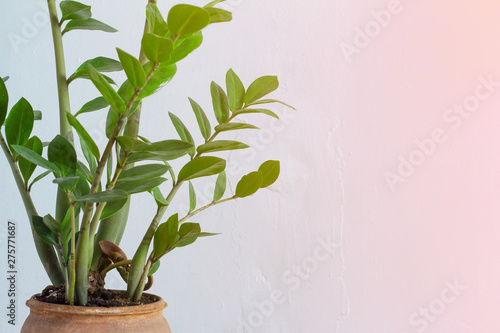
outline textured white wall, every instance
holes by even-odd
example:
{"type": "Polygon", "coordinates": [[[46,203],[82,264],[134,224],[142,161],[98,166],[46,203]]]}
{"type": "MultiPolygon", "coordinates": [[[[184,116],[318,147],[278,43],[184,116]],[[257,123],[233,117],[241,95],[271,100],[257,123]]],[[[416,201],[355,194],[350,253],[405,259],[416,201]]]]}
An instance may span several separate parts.
{"type": "MultiPolygon", "coordinates": [[[[195,245],[175,251],[163,261],[153,291],[170,303],[165,312],[174,332],[246,332],[283,332],[346,333],[499,332],[499,212],[500,160],[498,156],[500,62],[498,4],[491,1],[362,1],[228,0],[235,21],[208,28],[201,48],[181,64],[173,82],[145,104],[141,133],[155,140],[174,133],[166,112],[175,111],[196,133],[196,123],[187,101],[188,95],[210,110],[209,81],[223,82],[225,73],[231,66],[247,84],[260,75],[277,74],[282,86],[274,96],[297,107],[297,113],[278,106],[281,122],[250,116],[245,118],[264,129],[259,133],[240,133],[237,138],[255,145],[255,150],[227,154],[235,179],[269,159],[282,160],[282,178],[268,190],[197,216],[206,231],[223,232],[218,238],[200,240],[195,245]],[[474,111],[456,112],[461,105],[474,111]]],[[[44,113],[43,127],[38,124],[36,134],[49,141],[56,130],[56,102],[50,30],[44,19],[43,0],[3,0],[0,6],[0,74],[12,76],[8,85],[13,101],[23,96],[44,113]],[[5,31],[27,37],[14,46],[5,31]],[[25,29],[29,24],[39,24],[32,32],[25,29]]],[[[74,70],[82,61],[100,55],[115,57],[114,46],[136,53],[143,24],[143,1],[105,1],[94,4],[94,16],[119,29],[120,33],[74,32],[65,37],[68,71],[74,70]]],[[[6,219],[19,221],[19,302],[40,291],[48,282],[35,255],[25,214],[5,162],[0,158],[0,235],[5,236],[6,219]]],[[[134,251],[155,207],[146,194],[134,201],[129,231],[122,244],[127,253],[134,251]]],[[[70,88],[74,110],[97,94],[88,82],[77,82],[70,88]]],[[[54,188],[46,181],[33,194],[40,211],[51,211],[54,188]]],[[[102,121],[86,115],[86,122],[102,145],[102,121]]],[[[2,317],[2,331],[17,332],[2,317]]],[[[180,202],[188,194],[183,191],[173,206],[184,210],[180,202]]],[[[166,12],[174,2],[160,1],[159,7],[166,12]]],[[[2,279],[0,300],[5,299],[6,281],[2,279]]],[[[116,277],[109,284],[117,288],[124,287],[116,277]]],[[[21,307],[19,321],[24,319],[28,311],[21,307]]],[[[193,0],[192,4],[204,5],[205,1],[193,0]]]]}

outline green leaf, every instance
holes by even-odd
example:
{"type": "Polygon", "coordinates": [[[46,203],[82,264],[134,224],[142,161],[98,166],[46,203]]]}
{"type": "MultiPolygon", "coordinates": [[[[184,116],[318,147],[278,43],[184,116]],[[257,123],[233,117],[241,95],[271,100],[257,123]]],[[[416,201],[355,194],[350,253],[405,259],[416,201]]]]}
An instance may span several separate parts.
{"type": "Polygon", "coordinates": [[[9,76],[5,76],[7,77],[3,77],[2,80],[4,82],[6,82],[9,78],[9,76]]]}
{"type": "Polygon", "coordinates": [[[210,138],[211,134],[211,126],[209,121],[205,113],[199,104],[190,98],[189,99],[190,103],[195,114],[197,121],[198,124],[203,137],[207,140],[210,138]]]}
{"type": "Polygon", "coordinates": [[[193,145],[187,142],[182,141],[178,140],[167,140],[163,141],[157,142],[150,144],[145,144],[141,146],[134,149],[134,153],[138,153],[145,152],[163,156],[168,157],[168,159],[175,159],[184,155],[188,153],[192,149],[193,145]]]}
{"type": "Polygon", "coordinates": [[[34,110],[34,119],[35,121],[40,120],[42,120],[42,112],[38,110],[34,110]]]}
{"type": "Polygon", "coordinates": [[[160,261],[156,261],[151,267],[148,273],[148,276],[152,276],[155,272],[156,273],[160,266],[160,261]]]}
{"type": "Polygon", "coordinates": [[[32,222],[33,228],[36,234],[46,243],[50,245],[58,245],[58,240],[56,234],[53,233],[45,224],[42,217],[34,215],[32,217],[32,222]]]}
{"type": "Polygon", "coordinates": [[[62,1],[60,4],[62,15],[62,22],[73,19],[80,19],[85,20],[91,18],[92,14],[91,11],[91,7],[81,3],[74,1],[62,1]]]}
{"type": "Polygon", "coordinates": [[[259,128],[253,125],[244,123],[223,123],[215,127],[215,131],[218,132],[246,129],[259,129],[259,128]]]}
{"type": "Polygon", "coordinates": [[[161,224],[157,229],[154,236],[153,246],[154,250],[154,257],[160,257],[168,248],[173,246],[177,237],[178,231],[178,214],[174,214],[166,222],[161,224]]]}
{"type": "Polygon", "coordinates": [[[147,152],[142,152],[140,153],[135,153],[128,158],[127,163],[128,164],[137,162],[142,161],[161,161],[163,162],[177,158],[179,156],[173,156],[175,157],[169,156],[160,155],[156,154],[147,152]]]}
{"type": "Polygon", "coordinates": [[[112,33],[117,32],[117,30],[110,26],[100,21],[90,18],[89,19],[83,20],[78,19],[74,19],[68,22],[65,28],[62,33],[63,35],[70,31],[75,30],[97,30],[112,33]]]}
{"type": "Polygon", "coordinates": [[[49,228],[52,233],[57,234],[61,232],[61,227],[60,223],[53,218],[49,213],[48,215],[44,216],[43,219],[44,224],[49,228]]]}
{"type": "Polygon", "coordinates": [[[84,156],[88,163],[90,169],[92,173],[95,173],[97,169],[97,163],[98,163],[95,156],[85,141],[86,140],[80,140],[80,145],[84,156]]]}
{"type": "Polygon", "coordinates": [[[145,86],[146,82],[146,75],[141,64],[138,59],[126,52],[118,48],[117,49],[118,55],[121,63],[123,67],[129,82],[137,89],[141,89],[145,86]]]}
{"type": "Polygon", "coordinates": [[[128,136],[120,136],[116,138],[116,139],[121,148],[127,153],[132,153],[136,149],[140,147],[146,146],[147,144],[140,140],[136,138],[128,136]]]}
{"type": "Polygon", "coordinates": [[[271,185],[278,179],[280,172],[280,162],[278,161],[270,160],[265,162],[259,167],[258,171],[262,174],[263,177],[263,181],[261,185],[261,189],[267,187],[271,185]]]}
{"type": "Polygon", "coordinates": [[[158,186],[151,191],[151,193],[155,199],[158,205],[163,206],[168,206],[169,204],[166,200],[164,195],[162,194],[160,189],[159,188],[158,186]]]}
{"type": "Polygon", "coordinates": [[[151,179],[145,180],[139,180],[119,182],[115,187],[116,190],[121,190],[126,192],[129,194],[134,194],[147,191],[152,191],[156,187],[157,187],[167,180],[161,177],[151,179]]]}
{"type": "Polygon", "coordinates": [[[180,4],[173,7],[170,11],[168,15],[167,23],[169,29],[172,34],[178,36],[190,34],[198,31],[202,29],[208,25],[210,21],[210,15],[205,9],[198,7],[190,5],[184,4],[180,4]]]}
{"type": "Polygon", "coordinates": [[[115,90],[111,86],[106,80],[92,65],[88,64],[87,67],[90,78],[96,87],[110,105],[117,113],[122,114],[125,112],[126,107],[125,103],[115,90]]]}
{"type": "Polygon", "coordinates": [[[109,218],[114,215],[121,210],[126,203],[127,203],[128,199],[124,198],[125,199],[121,199],[107,202],[107,203],[101,215],[101,220],[104,220],[109,218]]]}
{"type": "Polygon", "coordinates": [[[188,142],[189,143],[193,146],[189,153],[189,154],[193,158],[195,150],[194,147],[195,143],[188,129],[187,128],[179,118],[172,113],[169,112],[169,116],[176,130],[182,141],[188,142]]]}
{"type": "Polygon", "coordinates": [[[17,145],[13,145],[12,148],[15,151],[21,156],[27,160],[35,164],[51,171],[57,174],[61,174],[61,170],[54,164],[50,162],[44,158],[39,154],[28,148],[21,146],[17,145]]]}
{"type": "Polygon", "coordinates": [[[296,110],[295,108],[290,105],[278,100],[274,99],[262,99],[248,104],[248,106],[261,105],[263,104],[278,103],[288,107],[294,110],[296,110]]]}
{"type": "Polygon", "coordinates": [[[228,11],[218,8],[207,8],[206,10],[209,12],[210,16],[210,24],[225,22],[230,22],[232,19],[232,13],[228,11]]]}
{"type": "Polygon", "coordinates": [[[203,7],[203,8],[208,9],[206,8],[211,8],[218,4],[223,2],[227,0],[216,0],[214,1],[213,1],[203,7]]]}
{"type": "Polygon", "coordinates": [[[243,107],[245,95],[245,87],[240,79],[231,68],[226,75],[226,83],[228,99],[229,107],[231,111],[235,111],[240,109],[243,107]]]}
{"type": "MultiPolygon", "coordinates": [[[[20,171],[26,184],[34,172],[36,168],[36,164],[32,163],[21,156],[18,161],[20,171]]],[[[24,147],[28,148],[32,150],[37,154],[41,155],[43,151],[43,145],[41,141],[38,137],[34,136],[28,140],[24,146],[24,147]]]]}
{"type": "Polygon", "coordinates": [[[7,141],[9,146],[16,145],[24,145],[28,140],[32,131],[34,122],[34,113],[32,107],[26,99],[22,98],[13,106],[5,122],[5,132],[7,141]]]}
{"type": "Polygon", "coordinates": [[[243,143],[237,141],[225,140],[219,140],[217,141],[213,141],[202,145],[197,148],[197,152],[200,153],[210,153],[214,152],[231,150],[244,149],[249,147],[249,146],[243,143]]]}
{"type": "Polygon", "coordinates": [[[224,123],[229,119],[230,115],[229,104],[227,95],[224,91],[219,85],[212,81],[211,86],[211,93],[214,111],[216,119],[220,123],[224,123]]]}
{"type": "Polygon", "coordinates": [[[122,190],[116,189],[112,189],[114,190],[105,191],[92,194],[86,195],[77,199],[77,201],[84,202],[98,203],[99,202],[108,202],[128,198],[128,193],[122,190]]]}
{"type": "Polygon", "coordinates": [[[224,170],[223,172],[221,172],[217,178],[215,186],[214,197],[214,202],[220,200],[223,196],[225,192],[227,184],[226,174],[224,170]]]}
{"type": "Polygon", "coordinates": [[[180,226],[179,230],[179,234],[180,240],[176,243],[176,247],[183,247],[191,244],[194,243],[199,236],[201,232],[201,228],[199,224],[197,223],[185,223],[180,226]]]}
{"type": "Polygon", "coordinates": [[[51,174],[51,171],[46,171],[36,177],[34,179],[31,183],[28,188],[28,191],[31,191],[32,186],[36,183],[44,178],[48,175],[51,174]]]}
{"type": "Polygon", "coordinates": [[[85,142],[94,156],[99,160],[100,158],[100,153],[98,148],[96,144],[90,135],[82,125],[77,119],[76,117],[69,113],[67,113],[67,118],[69,123],[77,132],[81,140],[85,141],[85,142]]]}
{"type": "Polygon", "coordinates": [[[214,236],[221,235],[221,233],[215,233],[201,232],[199,236],[197,237],[209,237],[214,236]]]}
{"type": "Polygon", "coordinates": [[[209,176],[221,173],[225,169],[226,165],[226,161],[222,159],[217,157],[207,156],[202,156],[194,159],[187,163],[180,171],[178,175],[178,181],[183,181],[201,177],[209,176]]]}
{"type": "Polygon", "coordinates": [[[235,116],[243,114],[247,114],[258,113],[265,114],[274,118],[279,119],[279,116],[275,113],[267,109],[262,109],[258,108],[260,109],[244,109],[233,112],[234,117],[235,116]]]}
{"type": "Polygon", "coordinates": [[[144,165],[136,166],[130,169],[123,171],[120,175],[118,180],[119,182],[128,181],[146,180],[162,176],[171,168],[169,166],[162,164],[150,164],[144,165]]]}
{"type": "Polygon", "coordinates": [[[151,33],[147,33],[143,36],[142,43],[142,48],[145,54],[149,60],[155,63],[162,63],[168,61],[171,57],[174,46],[171,40],[166,38],[157,36],[151,33]]]}
{"type": "Polygon", "coordinates": [[[263,180],[263,174],[257,171],[256,172],[252,172],[247,175],[243,176],[241,180],[238,182],[235,193],[237,197],[243,198],[251,195],[258,191],[261,187],[263,180]]]}
{"type": "Polygon", "coordinates": [[[77,164],[77,173],[83,177],[86,180],[91,183],[93,179],[93,175],[87,166],[82,163],[83,162],[78,161],[77,164]]]}
{"type": "Polygon", "coordinates": [[[73,177],[55,178],[52,183],[58,184],[60,188],[66,191],[72,192],[75,188],[77,184],[80,180],[80,176],[71,176],[73,177]]]}
{"type": "Polygon", "coordinates": [[[104,97],[101,96],[94,99],[88,102],[84,105],[82,107],[75,115],[76,116],[81,115],[79,114],[91,112],[103,109],[109,106],[109,104],[104,97]]]}
{"type": "Polygon", "coordinates": [[[4,80],[0,80],[0,127],[2,126],[5,120],[8,110],[8,103],[9,99],[7,89],[4,80]]]}
{"type": "MultiPolygon", "coordinates": [[[[102,57],[99,57],[85,61],[82,65],[80,65],[73,75],[69,76],[68,83],[69,83],[78,78],[90,79],[88,74],[87,65],[91,65],[98,71],[102,73],[105,72],[114,72],[123,70],[122,64],[118,61],[110,58],[102,57]]],[[[108,78],[106,80],[114,85],[114,81],[108,78]]]]}
{"type": "Polygon", "coordinates": [[[146,11],[146,16],[148,23],[150,31],[154,34],[163,37],[167,35],[168,31],[168,26],[163,17],[156,4],[148,3],[146,11]]]}
{"type": "Polygon", "coordinates": [[[264,76],[259,78],[252,83],[247,90],[245,94],[244,102],[247,104],[251,103],[263,97],[276,90],[279,86],[279,82],[277,76],[264,76]]]}
{"type": "Polygon", "coordinates": [[[50,143],[48,149],[48,160],[55,165],[61,170],[61,177],[73,176],[76,174],[77,164],[77,158],[75,150],[72,144],[66,139],[60,135],[57,135],[50,143]]]}
{"type": "Polygon", "coordinates": [[[190,205],[189,212],[191,212],[196,208],[197,202],[195,190],[193,185],[191,181],[189,181],[189,197],[190,205]]]}
{"type": "Polygon", "coordinates": [[[203,36],[201,32],[198,32],[178,42],[180,44],[176,44],[172,53],[171,57],[167,63],[169,64],[173,64],[185,58],[202,44],[203,40],[203,36]]]}
{"type": "MultiPolygon", "coordinates": [[[[143,99],[154,94],[164,87],[173,78],[177,70],[177,66],[174,64],[164,63],[160,65],[139,95],[136,103],[137,105],[143,99]]],[[[146,73],[148,74],[152,67],[151,61],[143,67],[146,73]]]]}

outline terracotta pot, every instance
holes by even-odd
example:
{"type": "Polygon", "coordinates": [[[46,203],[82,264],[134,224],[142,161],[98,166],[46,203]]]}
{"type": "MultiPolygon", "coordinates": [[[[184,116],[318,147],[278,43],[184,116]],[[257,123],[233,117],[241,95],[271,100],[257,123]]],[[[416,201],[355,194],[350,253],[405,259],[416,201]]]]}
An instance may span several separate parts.
{"type": "Polygon", "coordinates": [[[77,333],[101,332],[110,333],[135,333],[139,332],[148,333],[172,333],[166,320],[163,316],[163,310],[167,305],[160,297],[152,295],[158,300],[156,302],[144,305],[124,307],[113,307],[109,308],[99,307],[86,307],[63,305],[40,302],[32,298],[25,303],[30,309],[30,313],[21,330],[21,333],[54,333],[52,332],[77,333]]]}

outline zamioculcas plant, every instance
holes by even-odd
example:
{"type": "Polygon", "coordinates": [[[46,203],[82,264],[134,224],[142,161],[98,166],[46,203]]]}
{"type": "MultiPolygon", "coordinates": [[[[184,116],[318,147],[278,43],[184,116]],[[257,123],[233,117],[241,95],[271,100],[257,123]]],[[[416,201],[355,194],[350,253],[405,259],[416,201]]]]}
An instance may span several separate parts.
{"type": "Polygon", "coordinates": [[[180,118],[170,112],[170,118],[177,133],[164,141],[152,142],[139,134],[139,117],[157,111],[141,110],[143,100],[156,93],[174,77],[179,62],[200,46],[203,39],[202,31],[210,24],[231,21],[231,13],[215,6],[224,0],[215,1],[202,8],[185,4],[174,5],[165,18],[156,5],[156,0],[150,0],[146,8],[146,24],[138,58],[123,50],[117,48],[117,59],[98,57],[86,61],[72,74],[67,77],[62,40],[74,30],[98,30],[110,33],[115,32],[114,28],[93,18],[90,6],[74,1],[61,1],[59,13],[54,0],[48,0],[55,54],[61,132],[48,143],[32,134],[33,125],[42,117],[23,97],[10,108],[5,76],[0,82],[0,143],[21,195],[32,229],[38,255],[53,285],[65,285],[67,304],[86,305],[88,295],[94,287],[88,277],[105,277],[107,272],[116,268],[127,284],[127,297],[136,303],[143,292],[152,282],[151,276],[158,268],[161,258],[176,248],[187,246],[199,238],[214,235],[202,232],[199,224],[189,222],[192,216],[210,207],[239,198],[244,198],[274,183],[278,178],[280,166],[278,161],[268,161],[239,180],[234,193],[226,195],[226,161],[213,153],[248,148],[245,143],[224,139],[225,132],[240,130],[259,130],[254,125],[238,121],[239,115],[260,114],[278,118],[274,112],[263,107],[272,103],[283,103],[276,100],[263,98],[278,88],[278,79],[274,76],[261,76],[246,88],[233,70],[227,71],[225,89],[213,81],[210,87],[216,124],[211,122],[201,105],[189,98],[203,141],[197,143],[180,118]],[[126,226],[130,199],[135,193],[150,192],[158,207],[152,221],[140,221],[145,233],[136,251],[130,258],[118,247],[126,226]],[[45,177],[51,178],[58,188],[55,213],[37,210],[31,196],[37,182],[45,177]],[[75,112],[70,109],[69,85],[80,78],[90,80],[100,94],[75,112]],[[107,143],[100,148],[79,120],[88,114],[107,108],[106,129],[107,143]],[[197,208],[195,189],[190,180],[214,175],[215,189],[212,203],[197,208]],[[168,205],[182,186],[188,187],[190,211],[183,217],[168,205]],[[124,70],[127,80],[119,86],[105,73],[124,70]],[[183,160],[183,166],[176,171],[170,166],[169,160],[183,160]],[[78,160],[77,147],[85,160],[78,160]]]}

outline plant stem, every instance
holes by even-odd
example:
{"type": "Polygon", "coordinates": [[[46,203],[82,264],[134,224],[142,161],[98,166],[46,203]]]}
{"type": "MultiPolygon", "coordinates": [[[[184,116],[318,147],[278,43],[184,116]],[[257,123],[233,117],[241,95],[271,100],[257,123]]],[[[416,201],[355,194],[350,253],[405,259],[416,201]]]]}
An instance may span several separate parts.
{"type": "Polygon", "coordinates": [[[106,276],[107,272],[113,269],[121,266],[125,266],[130,264],[131,262],[131,260],[124,260],[112,264],[103,269],[100,273],[101,277],[105,278],[104,277],[106,276]]]}
{"type": "Polygon", "coordinates": [[[235,195],[235,196],[221,200],[217,201],[214,201],[186,215],[186,216],[179,220],[179,225],[183,224],[186,220],[195,215],[207,209],[216,205],[230,201],[238,198],[239,197],[235,195]]]}
{"type": "Polygon", "coordinates": [[[148,280],[148,275],[151,268],[154,252],[152,251],[149,257],[143,270],[143,274],[142,274],[138,288],[135,291],[134,296],[132,300],[136,302],[138,302],[140,299],[144,290],[146,284],[148,280]]]}
{"type": "Polygon", "coordinates": [[[13,157],[3,136],[0,131],[0,144],[4,152],[10,166],[20,194],[22,198],[25,209],[29,219],[36,249],[39,257],[53,285],[59,285],[64,283],[65,279],[55,251],[52,245],[50,245],[42,241],[34,231],[33,227],[32,216],[38,216],[38,215],[30,194],[26,189],[26,185],[24,181],[13,157]]]}
{"type": "Polygon", "coordinates": [[[75,222],[75,205],[73,201],[72,203],[71,197],[69,192],[67,192],[69,203],[70,201],[71,219],[71,238],[70,261],[71,265],[70,272],[70,278],[67,299],[70,305],[74,305],[74,300],[76,276],[75,246],[76,227],[75,222]]]}

